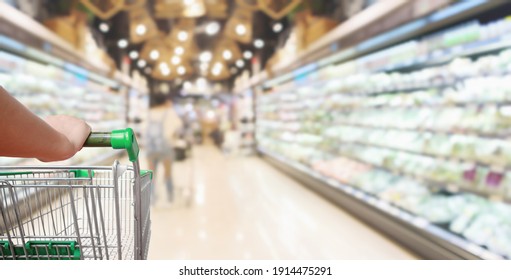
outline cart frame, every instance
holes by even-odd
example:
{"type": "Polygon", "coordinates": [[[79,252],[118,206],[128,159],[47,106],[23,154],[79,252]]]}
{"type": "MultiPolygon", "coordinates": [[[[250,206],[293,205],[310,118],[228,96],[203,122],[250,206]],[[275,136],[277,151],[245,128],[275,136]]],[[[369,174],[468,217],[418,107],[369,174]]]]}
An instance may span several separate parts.
{"type": "Polygon", "coordinates": [[[89,147],[111,147],[115,149],[126,149],[133,166],[122,165],[116,160],[112,166],[36,166],[0,167],[0,259],[147,259],[151,231],[150,206],[152,179],[152,171],[141,171],[138,160],[139,148],[133,132],[130,128],[106,133],[91,133],[84,146],[89,147]]]}

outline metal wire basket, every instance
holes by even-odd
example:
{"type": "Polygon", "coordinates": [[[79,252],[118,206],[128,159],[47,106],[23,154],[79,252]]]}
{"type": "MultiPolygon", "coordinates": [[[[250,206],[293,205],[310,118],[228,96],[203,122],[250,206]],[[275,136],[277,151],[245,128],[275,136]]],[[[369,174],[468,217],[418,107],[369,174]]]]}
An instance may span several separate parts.
{"type": "Polygon", "coordinates": [[[117,161],[110,167],[58,166],[0,167],[0,259],[16,260],[21,259],[63,260],[104,259],[147,259],[150,236],[150,204],[152,172],[140,170],[138,159],[138,145],[131,128],[107,133],[92,133],[84,146],[93,147],[111,146],[116,149],[126,149],[133,166],[122,165],[117,161]]]}

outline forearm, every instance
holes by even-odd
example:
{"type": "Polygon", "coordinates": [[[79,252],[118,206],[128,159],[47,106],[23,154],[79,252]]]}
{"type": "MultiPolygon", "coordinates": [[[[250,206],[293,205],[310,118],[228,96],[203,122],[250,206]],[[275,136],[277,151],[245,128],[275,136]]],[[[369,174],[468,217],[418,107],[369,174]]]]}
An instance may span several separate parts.
{"type": "Polygon", "coordinates": [[[0,87],[0,133],[3,135],[0,138],[0,155],[4,156],[19,157],[32,157],[44,160],[46,159],[59,160],[68,158],[74,154],[73,146],[64,135],[55,130],[43,120],[31,112],[23,105],[7,93],[4,89],[0,87]]]}

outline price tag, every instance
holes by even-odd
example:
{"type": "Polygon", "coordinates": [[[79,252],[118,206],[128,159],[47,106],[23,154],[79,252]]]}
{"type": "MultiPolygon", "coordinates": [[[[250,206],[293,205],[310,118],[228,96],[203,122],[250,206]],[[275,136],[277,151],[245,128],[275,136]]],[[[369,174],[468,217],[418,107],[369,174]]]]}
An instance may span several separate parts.
{"type": "Polygon", "coordinates": [[[419,217],[417,217],[412,220],[412,224],[420,228],[425,228],[429,225],[429,221],[426,220],[426,219],[419,217]]]}
{"type": "Polygon", "coordinates": [[[467,246],[467,251],[471,251],[473,253],[477,255],[481,255],[484,251],[481,247],[475,244],[471,243],[470,242],[467,246]]]}
{"type": "Polygon", "coordinates": [[[417,64],[423,63],[427,61],[427,57],[425,56],[421,56],[417,58],[416,61],[417,64]]]}
{"type": "Polygon", "coordinates": [[[432,58],[436,58],[440,57],[444,55],[444,51],[440,50],[435,50],[431,55],[432,58]]]}
{"type": "Polygon", "coordinates": [[[368,196],[367,201],[369,204],[374,205],[378,202],[377,201],[374,197],[369,197],[368,196]]]}
{"type": "Polygon", "coordinates": [[[491,201],[496,202],[502,202],[504,201],[504,197],[502,195],[492,194],[494,195],[489,195],[488,199],[491,201]]]}
{"type": "Polygon", "coordinates": [[[446,189],[450,192],[454,193],[458,193],[460,190],[459,186],[450,184],[448,185],[447,185],[446,189]]]}
{"type": "Polygon", "coordinates": [[[498,173],[504,173],[506,168],[503,166],[493,165],[492,164],[490,168],[491,170],[492,171],[498,173]]]}
{"type": "Polygon", "coordinates": [[[328,184],[334,187],[337,187],[339,184],[339,182],[331,178],[329,178],[326,180],[328,184]]]}
{"type": "Polygon", "coordinates": [[[409,214],[403,211],[401,211],[400,215],[398,216],[402,219],[408,222],[410,222],[412,218],[413,217],[409,214]]]}
{"type": "Polygon", "coordinates": [[[389,213],[393,215],[394,216],[400,217],[399,216],[400,212],[401,212],[398,208],[391,206],[390,205],[390,209],[389,213]]]}
{"type": "Polygon", "coordinates": [[[364,195],[365,196],[363,192],[359,191],[356,191],[355,193],[355,197],[359,198],[360,199],[364,199],[364,195]]]}
{"type": "Polygon", "coordinates": [[[463,50],[463,46],[459,45],[457,46],[455,46],[454,49],[453,47],[451,52],[454,53],[461,53],[463,50]]]}
{"type": "Polygon", "coordinates": [[[352,195],[355,193],[355,189],[350,187],[346,187],[347,194],[348,193],[352,195]]]}

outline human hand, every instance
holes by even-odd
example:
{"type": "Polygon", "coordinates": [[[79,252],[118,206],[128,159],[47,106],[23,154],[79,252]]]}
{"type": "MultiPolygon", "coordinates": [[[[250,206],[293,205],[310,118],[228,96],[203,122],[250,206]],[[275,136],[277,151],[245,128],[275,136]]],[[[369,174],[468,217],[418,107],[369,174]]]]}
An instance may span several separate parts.
{"type": "Polygon", "coordinates": [[[84,143],[91,132],[91,127],[84,121],[74,117],[63,115],[55,115],[53,116],[49,116],[44,119],[46,123],[62,135],[62,145],[59,151],[56,153],[55,158],[45,158],[40,160],[45,162],[50,161],[61,160],[69,158],[73,156],[82,149],[84,143]]]}

